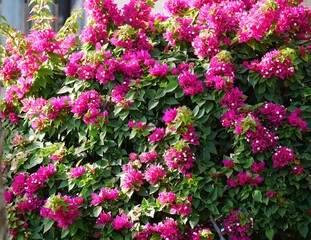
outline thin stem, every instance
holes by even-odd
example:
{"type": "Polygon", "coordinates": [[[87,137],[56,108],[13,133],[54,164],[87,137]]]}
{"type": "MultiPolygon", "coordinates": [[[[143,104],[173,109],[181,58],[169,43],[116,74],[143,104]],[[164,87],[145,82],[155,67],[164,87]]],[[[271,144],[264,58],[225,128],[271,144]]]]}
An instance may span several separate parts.
{"type": "Polygon", "coordinates": [[[212,215],[209,215],[209,218],[213,225],[218,235],[221,240],[226,240],[223,236],[220,229],[216,223],[212,215]]]}

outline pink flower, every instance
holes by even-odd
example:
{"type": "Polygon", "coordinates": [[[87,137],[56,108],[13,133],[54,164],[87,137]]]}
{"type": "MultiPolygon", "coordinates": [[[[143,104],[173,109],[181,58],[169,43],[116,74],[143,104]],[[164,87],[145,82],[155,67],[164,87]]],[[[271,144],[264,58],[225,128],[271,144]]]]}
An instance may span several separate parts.
{"type": "Polygon", "coordinates": [[[133,152],[129,154],[129,158],[132,162],[133,161],[138,159],[138,154],[133,152]]]}
{"type": "Polygon", "coordinates": [[[300,166],[295,166],[293,169],[292,173],[295,175],[299,175],[304,171],[304,167],[300,166]]]}
{"type": "Polygon", "coordinates": [[[230,239],[238,240],[250,240],[250,236],[249,238],[248,236],[252,227],[252,221],[254,221],[250,218],[247,218],[246,214],[239,210],[231,212],[224,220],[223,223],[224,227],[224,231],[230,235],[230,239]]]}
{"type": "Polygon", "coordinates": [[[101,204],[104,200],[108,199],[113,201],[117,199],[119,195],[119,191],[116,189],[102,188],[99,194],[93,193],[91,195],[92,199],[91,204],[93,205],[97,205],[101,204]]]}
{"type": "Polygon", "coordinates": [[[54,161],[60,161],[61,162],[63,158],[60,156],[54,154],[50,156],[50,159],[54,161]]]}
{"type": "Polygon", "coordinates": [[[176,197],[176,194],[172,192],[161,192],[158,197],[158,199],[161,205],[162,204],[172,204],[174,201],[176,197]]]}
{"type": "Polygon", "coordinates": [[[164,112],[164,114],[163,118],[162,118],[166,125],[167,125],[175,120],[176,117],[178,113],[178,110],[175,108],[171,109],[169,109],[164,112]]]}
{"type": "Polygon", "coordinates": [[[123,213],[121,216],[117,216],[114,220],[112,224],[112,225],[115,230],[119,230],[123,228],[128,228],[128,229],[132,227],[133,225],[130,221],[129,223],[128,217],[127,215],[123,213]]]}
{"type": "Polygon", "coordinates": [[[296,157],[292,149],[290,149],[286,147],[279,147],[273,155],[272,157],[273,163],[273,167],[275,168],[279,167],[283,167],[289,164],[289,163],[293,163],[296,157]]]}
{"type": "Polygon", "coordinates": [[[301,132],[302,132],[306,131],[307,123],[307,122],[303,120],[300,116],[302,112],[298,107],[294,112],[287,117],[287,119],[291,126],[297,127],[295,126],[299,127],[301,132]]]}
{"type": "Polygon", "coordinates": [[[156,128],[148,138],[149,142],[153,143],[156,142],[157,142],[163,139],[164,138],[166,133],[165,134],[165,129],[163,128],[156,128]]]}
{"type": "Polygon", "coordinates": [[[72,198],[68,196],[63,196],[59,193],[58,195],[53,195],[48,198],[45,202],[45,206],[41,207],[40,213],[42,217],[52,219],[57,222],[58,227],[67,229],[69,225],[73,224],[74,220],[79,216],[81,215],[81,213],[78,209],[81,205],[83,202],[83,198],[80,197],[72,198]],[[50,206],[54,206],[51,209],[50,206]]]}
{"type": "Polygon", "coordinates": [[[244,184],[249,183],[253,180],[252,179],[250,173],[248,173],[240,171],[238,174],[237,178],[239,182],[239,185],[243,186],[244,184]]]}
{"type": "Polygon", "coordinates": [[[267,103],[263,105],[260,111],[260,113],[266,115],[268,120],[277,125],[277,126],[281,124],[281,122],[286,116],[286,109],[284,106],[280,106],[276,104],[272,103],[267,103]]]}
{"type": "Polygon", "coordinates": [[[97,225],[100,226],[104,225],[110,222],[111,220],[111,212],[105,213],[106,212],[102,212],[99,216],[99,217],[96,221],[97,225]]]}
{"type": "Polygon", "coordinates": [[[163,168],[162,166],[158,165],[150,165],[146,170],[145,175],[145,179],[151,184],[155,184],[167,174],[167,173],[163,168]]]}
{"type": "Polygon", "coordinates": [[[252,171],[257,174],[259,174],[263,172],[265,164],[265,162],[261,162],[259,163],[253,162],[252,165],[252,171]]]}
{"type": "Polygon", "coordinates": [[[181,216],[186,216],[192,213],[191,204],[187,203],[183,203],[185,204],[173,204],[170,210],[170,213],[173,214],[178,214],[176,213],[183,215],[181,216]]]}
{"type": "Polygon", "coordinates": [[[152,76],[156,76],[162,78],[166,76],[167,74],[168,66],[167,64],[161,65],[157,62],[155,62],[154,66],[149,68],[150,73],[152,76]]]}
{"type": "Polygon", "coordinates": [[[182,135],[187,142],[189,142],[189,144],[194,145],[199,145],[200,143],[198,139],[198,137],[196,133],[195,134],[195,129],[193,125],[189,125],[188,127],[187,125],[187,132],[182,134],[182,135]]]}
{"type": "Polygon", "coordinates": [[[148,152],[142,153],[139,157],[139,158],[143,164],[144,163],[150,162],[158,157],[158,153],[155,151],[151,151],[153,152],[148,152]]]}
{"type": "Polygon", "coordinates": [[[73,169],[72,169],[69,174],[70,177],[75,179],[80,177],[82,174],[86,172],[86,168],[84,167],[77,167],[73,169]]]}
{"type": "Polygon", "coordinates": [[[189,69],[188,71],[185,71],[179,74],[178,79],[179,83],[183,88],[183,92],[187,95],[195,95],[204,91],[203,84],[202,82],[197,80],[198,76],[195,74],[190,73],[189,69]]]}
{"type": "Polygon", "coordinates": [[[14,179],[12,184],[13,194],[15,195],[19,195],[24,193],[26,185],[26,174],[24,173],[18,173],[20,174],[16,175],[14,179]]]}
{"type": "Polygon", "coordinates": [[[9,204],[11,201],[13,196],[13,192],[7,191],[5,191],[4,194],[4,198],[7,204],[9,204]]]}
{"type": "Polygon", "coordinates": [[[121,184],[123,188],[128,189],[139,189],[139,188],[143,182],[143,175],[141,171],[135,170],[130,166],[123,166],[122,169],[124,171],[124,175],[121,178],[121,184]]]}
{"type": "Polygon", "coordinates": [[[269,190],[266,194],[267,197],[270,198],[274,197],[276,194],[273,190],[269,190]]]}
{"type": "Polygon", "coordinates": [[[232,109],[236,109],[242,106],[244,106],[246,98],[247,97],[244,97],[242,92],[237,87],[229,90],[226,90],[226,93],[223,99],[219,102],[224,108],[228,107],[232,109]]]}
{"type": "Polygon", "coordinates": [[[233,167],[234,165],[234,161],[226,159],[225,159],[221,162],[223,162],[224,166],[228,168],[229,169],[233,167]]]}

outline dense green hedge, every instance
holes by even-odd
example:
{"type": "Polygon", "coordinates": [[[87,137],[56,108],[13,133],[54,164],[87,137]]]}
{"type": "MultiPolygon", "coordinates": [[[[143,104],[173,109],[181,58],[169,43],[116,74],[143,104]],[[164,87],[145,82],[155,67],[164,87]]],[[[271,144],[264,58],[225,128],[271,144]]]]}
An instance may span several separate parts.
{"type": "Polygon", "coordinates": [[[245,1],[170,0],[166,3],[167,15],[150,13],[155,2],[148,0],[132,0],[120,10],[111,0],[86,0],[84,4],[89,22],[79,34],[76,20],[80,13],[76,11],[57,34],[52,31],[48,0],[36,0],[31,20],[35,25],[28,36],[17,32],[5,23],[1,23],[0,29],[7,41],[2,48],[0,74],[6,89],[6,97],[1,101],[0,114],[7,133],[3,166],[6,188],[7,211],[12,239],[195,239],[300,239],[310,237],[309,228],[311,215],[310,178],[311,141],[310,134],[311,66],[310,61],[311,11],[296,1],[276,0],[245,1]]]}

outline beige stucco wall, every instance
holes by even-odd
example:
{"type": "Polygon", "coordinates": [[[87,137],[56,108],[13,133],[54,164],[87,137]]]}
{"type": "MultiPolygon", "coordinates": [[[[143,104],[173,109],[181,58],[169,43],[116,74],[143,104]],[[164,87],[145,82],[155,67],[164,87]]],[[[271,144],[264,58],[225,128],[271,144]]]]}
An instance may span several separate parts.
{"type": "Polygon", "coordinates": [[[311,0],[304,0],[303,4],[306,6],[310,7],[311,9],[311,0]]]}

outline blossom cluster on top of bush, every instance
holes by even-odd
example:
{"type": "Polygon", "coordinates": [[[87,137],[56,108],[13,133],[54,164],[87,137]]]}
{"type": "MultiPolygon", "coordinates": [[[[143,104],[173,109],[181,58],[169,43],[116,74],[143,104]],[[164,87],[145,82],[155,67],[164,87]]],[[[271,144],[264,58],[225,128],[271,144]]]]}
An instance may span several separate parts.
{"type": "Polygon", "coordinates": [[[76,19],[81,14],[75,11],[58,34],[51,29],[53,17],[49,12],[50,0],[33,1],[33,27],[27,37],[1,22],[0,31],[5,37],[5,45],[1,47],[0,76],[7,92],[0,106],[1,123],[7,133],[2,166],[6,190],[5,195],[11,239],[141,239],[192,239],[196,240],[225,238],[234,240],[261,239],[301,239],[311,237],[309,227],[311,219],[310,184],[311,148],[310,128],[311,110],[311,11],[296,0],[168,0],[165,5],[167,14],[152,14],[153,0],[131,0],[120,10],[112,0],[85,0],[84,5],[89,21],[80,34],[76,19]]]}

